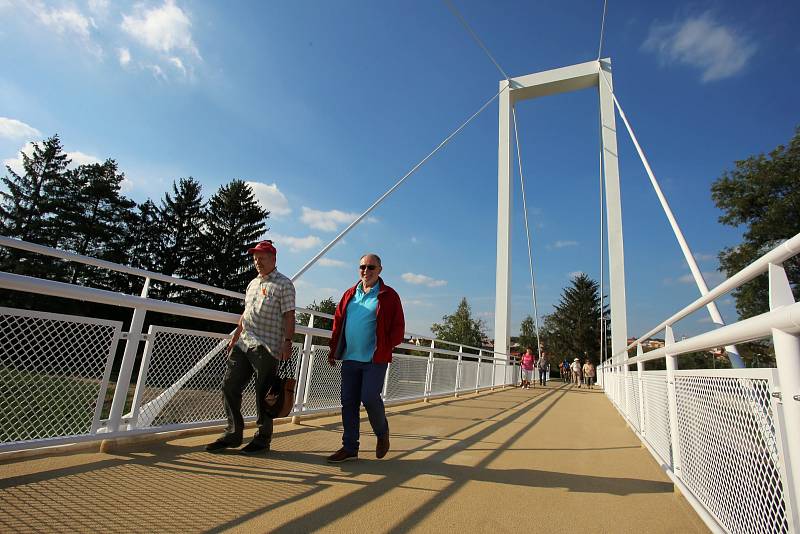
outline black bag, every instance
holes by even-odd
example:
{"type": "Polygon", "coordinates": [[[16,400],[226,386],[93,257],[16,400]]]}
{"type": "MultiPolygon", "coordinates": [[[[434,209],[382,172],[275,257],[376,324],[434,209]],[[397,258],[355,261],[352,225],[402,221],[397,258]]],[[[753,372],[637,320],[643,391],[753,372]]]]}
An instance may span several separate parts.
{"type": "Polygon", "coordinates": [[[267,409],[272,418],[280,418],[288,416],[294,406],[296,382],[294,375],[294,368],[289,359],[281,362],[272,385],[266,395],[266,399],[267,409]]]}

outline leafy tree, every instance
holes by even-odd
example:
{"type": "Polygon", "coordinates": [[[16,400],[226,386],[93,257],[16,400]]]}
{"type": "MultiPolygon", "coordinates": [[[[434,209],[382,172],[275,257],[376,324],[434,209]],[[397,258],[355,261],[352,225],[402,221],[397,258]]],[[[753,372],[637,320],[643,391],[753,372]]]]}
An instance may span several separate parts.
{"type": "Polygon", "coordinates": [[[543,343],[548,353],[554,355],[558,358],[588,357],[597,365],[599,359],[600,339],[600,300],[597,282],[582,273],[573,278],[570,286],[564,289],[559,303],[555,307],[554,312],[544,317],[542,332],[543,343]]]}
{"type": "MultiPolygon", "coordinates": [[[[234,180],[219,189],[209,201],[208,206],[204,214],[205,223],[203,233],[204,249],[207,255],[207,268],[203,275],[203,282],[216,287],[242,292],[253,275],[252,257],[247,253],[247,248],[256,242],[267,230],[266,221],[270,212],[262,208],[256,200],[251,187],[241,180],[234,180]]],[[[212,299],[229,311],[241,310],[241,300],[216,296],[212,299]]]]}
{"type": "Polygon", "coordinates": [[[435,323],[431,326],[431,330],[436,338],[453,343],[457,345],[469,345],[475,347],[481,347],[485,339],[485,326],[482,320],[478,319],[473,319],[470,306],[466,298],[462,298],[454,314],[450,315],[444,315],[442,319],[442,323],[435,323]]]}
{"type": "MultiPolygon", "coordinates": [[[[719,254],[720,270],[731,276],[780,243],[800,232],[800,153],[800,126],[787,146],[780,145],[767,155],[762,154],[735,162],[735,169],[725,172],[711,187],[712,197],[716,205],[725,213],[718,219],[725,225],[745,228],[743,242],[737,246],[726,248],[719,254]]],[[[766,276],[761,276],[733,292],[739,317],[746,318],[768,311],[768,281],[766,276]]],[[[800,258],[795,257],[783,263],[796,298],[800,295],[800,258]]]]}
{"type": "MultiPolygon", "coordinates": [[[[337,303],[332,296],[318,302],[314,301],[306,308],[312,310],[334,315],[337,303]]],[[[327,330],[332,330],[333,323],[332,319],[315,316],[314,323],[314,328],[319,328],[327,330]]],[[[297,314],[297,323],[301,325],[307,326],[310,318],[310,314],[304,312],[297,314]]],[[[313,345],[328,345],[328,338],[317,336],[313,336],[312,341],[313,345]]]]}
{"type": "Polygon", "coordinates": [[[520,335],[518,339],[522,350],[523,351],[528,348],[533,349],[534,354],[538,354],[538,345],[536,336],[535,323],[533,318],[529,314],[522,322],[520,326],[520,335]]]}

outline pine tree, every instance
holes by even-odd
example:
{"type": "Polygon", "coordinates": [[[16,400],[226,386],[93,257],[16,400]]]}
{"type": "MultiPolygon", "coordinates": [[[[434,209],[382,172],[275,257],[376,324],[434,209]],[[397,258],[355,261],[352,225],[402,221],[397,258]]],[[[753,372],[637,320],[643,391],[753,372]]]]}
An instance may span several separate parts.
{"type": "MultiPolygon", "coordinates": [[[[205,223],[203,235],[204,249],[208,258],[204,264],[206,268],[202,274],[204,283],[229,290],[242,292],[254,275],[252,258],[246,251],[267,231],[266,222],[270,212],[262,208],[256,200],[251,187],[241,180],[234,180],[219,189],[210,200],[204,214],[205,223]]],[[[212,297],[212,301],[230,311],[240,311],[242,306],[241,300],[225,297],[212,297]]]]}
{"type": "Polygon", "coordinates": [[[559,303],[555,307],[554,312],[545,316],[542,332],[543,343],[548,353],[558,358],[566,358],[571,360],[575,357],[582,358],[588,357],[595,364],[599,364],[600,336],[600,300],[598,283],[582,273],[572,279],[572,285],[564,289],[559,303]]]}
{"type": "MultiPolygon", "coordinates": [[[[165,193],[159,212],[160,223],[163,229],[159,246],[159,271],[164,274],[177,276],[188,280],[201,281],[203,265],[207,258],[203,246],[203,238],[201,230],[204,218],[203,213],[202,186],[193,178],[189,177],[172,184],[172,195],[165,193]]],[[[154,285],[154,293],[164,297],[169,296],[180,302],[194,304],[199,302],[198,293],[176,285],[159,289],[154,285]]]]}
{"type": "MultiPolygon", "coordinates": [[[[3,235],[48,246],[56,245],[52,235],[48,230],[53,213],[52,193],[65,179],[64,174],[70,161],[64,151],[57,134],[39,143],[34,143],[31,156],[22,151],[23,167],[24,172],[20,175],[7,166],[8,175],[0,179],[6,191],[0,190],[0,230],[3,235]]],[[[9,251],[0,258],[0,268],[34,276],[53,276],[53,270],[45,267],[53,262],[44,262],[41,258],[17,251],[9,251]]]]}

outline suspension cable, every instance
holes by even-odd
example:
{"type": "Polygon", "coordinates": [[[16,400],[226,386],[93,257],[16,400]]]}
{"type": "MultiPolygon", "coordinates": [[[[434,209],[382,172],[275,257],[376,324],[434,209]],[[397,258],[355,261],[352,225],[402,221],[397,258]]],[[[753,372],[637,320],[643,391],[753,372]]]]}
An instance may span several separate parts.
{"type": "Polygon", "coordinates": [[[597,60],[599,61],[601,57],[603,44],[604,32],[604,28],[606,16],[607,0],[604,0],[603,12],[601,22],[601,26],[599,42],[597,60]]]}
{"type": "Polygon", "coordinates": [[[449,135],[426,156],[420,161],[410,170],[393,186],[380,197],[365,211],[360,215],[336,237],[324,247],[296,273],[291,277],[291,281],[295,281],[312,266],[340,240],[376,208],[408,178],[412,175],[420,168],[434,155],[445,146],[474,119],[480,114],[505,91],[509,88],[510,83],[506,83],[497,93],[488,100],[474,113],[449,135]]]}
{"type": "Polygon", "coordinates": [[[524,176],[520,148],[519,137],[515,109],[513,105],[511,109],[514,128],[514,132],[517,155],[521,186],[522,199],[524,214],[525,227],[527,242],[529,264],[534,312],[534,317],[537,346],[537,355],[541,356],[541,346],[539,329],[538,310],[536,292],[535,276],[532,259],[532,246],[529,228],[527,206],[524,183],[524,176]]]}
{"type": "Polygon", "coordinates": [[[452,0],[443,0],[454,15],[475,41],[483,50],[501,74],[505,80],[509,80],[510,78],[495,59],[489,50],[482,41],[472,29],[451,1],[452,0]]]}

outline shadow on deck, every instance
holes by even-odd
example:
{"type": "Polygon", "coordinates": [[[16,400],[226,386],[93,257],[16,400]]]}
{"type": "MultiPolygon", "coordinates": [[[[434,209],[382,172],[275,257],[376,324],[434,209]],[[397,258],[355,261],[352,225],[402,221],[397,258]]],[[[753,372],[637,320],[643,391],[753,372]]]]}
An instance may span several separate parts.
{"type": "Polygon", "coordinates": [[[335,465],[325,464],[325,457],[340,446],[341,426],[337,416],[277,426],[271,454],[252,458],[232,452],[211,455],[201,447],[214,436],[185,437],[152,444],[131,445],[112,454],[78,452],[0,463],[0,530],[8,532],[59,531],[134,532],[210,532],[227,531],[300,533],[311,532],[515,532],[535,530],[550,532],[702,532],[708,531],[687,503],[673,491],[673,485],[599,390],[590,391],[556,382],[546,388],[503,391],[388,409],[393,448],[384,460],[374,459],[375,440],[365,419],[362,423],[362,452],[359,461],[335,465]]]}

